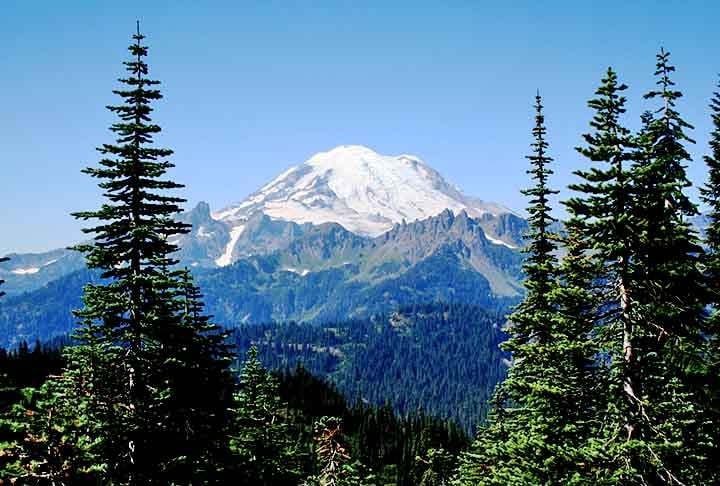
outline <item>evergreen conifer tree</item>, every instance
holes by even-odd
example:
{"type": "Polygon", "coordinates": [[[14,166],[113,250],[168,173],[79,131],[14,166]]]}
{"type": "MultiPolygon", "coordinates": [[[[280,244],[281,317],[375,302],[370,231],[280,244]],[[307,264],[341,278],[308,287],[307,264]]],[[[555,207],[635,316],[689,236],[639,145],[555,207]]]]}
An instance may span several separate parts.
{"type": "MultiPolygon", "coordinates": [[[[705,243],[709,250],[704,261],[708,280],[708,286],[713,293],[713,303],[720,303],[720,166],[720,92],[715,92],[710,104],[712,125],[713,129],[710,134],[710,154],[703,157],[708,169],[708,181],[700,190],[703,202],[708,206],[707,216],[709,220],[705,233],[705,243]]],[[[720,81],[717,87],[720,91],[720,81]]]]}
{"type": "MultiPolygon", "coordinates": [[[[96,226],[83,230],[95,236],[93,242],[75,248],[86,253],[87,267],[100,270],[103,281],[85,286],[84,307],[75,313],[81,320],[76,336],[81,345],[68,349],[66,371],[45,386],[54,397],[27,409],[29,414],[49,417],[50,426],[64,428],[63,423],[52,424],[51,419],[78,414],[73,424],[82,424],[83,441],[74,445],[96,462],[86,469],[97,472],[97,481],[104,484],[205,484],[217,481],[216,473],[228,456],[225,429],[229,419],[232,390],[229,363],[232,357],[224,342],[225,336],[203,315],[200,295],[186,271],[173,269],[178,262],[172,255],[177,249],[171,239],[188,231],[187,225],[174,221],[184,200],[167,193],[182,186],[164,177],[172,165],[167,159],[173,151],[153,146],[153,136],[162,129],[151,121],[151,103],[162,98],[156,82],[148,78],[147,53],[139,27],[129,48],[131,59],[124,63],[129,75],[119,81],[126,87],[114,91],[124,102],[107,108],[120,118],[110,129],[118,135],[114,144],[102,144],[100,166],[83,171],[98,179],[106,200],[99,210],[76,213],[76,218],[98,221],[96,226]],[[64,397],[82,397],[82,406],[75,406],[64,397]]],[[[41,434],[31,423],[27,433],[29,437],[41,434]]],[[[41,465],[46,458],[39,457],[30,461],[41,465]]]]}
{"type": "MultiPolygon", "coordinates": [[[[592,131],[583,135],[586,146],[576,149],[591,162],[590,169],[574,172],[582,181],[569,186],[576,194],[565,203],[570,215],[567,228],[574,241],[568,248],[567,268],[578,269],[577,263],[572,262],[573,251],[586,263],[585,284],[578,282],[578,288],[584,288],[587,294],[596,300],[594,313],[588,314],[591,324],[588,336],[593,335],[598,350],[613,349],[617,351],[598,384],[594,396],[597,418],[609,407],[615,410],[636,410],[636,404],[629,406],[627,396],[634,397],[638,381],[636,355],[633,339],[635,327],[633,309],[634,286],[633,245],[636,231],[633,208],[633,188],[629,164],[635,154],[635,145],[630,131],[621,124],[621,117],[626,113],[624,92],[627,86],[618,82],[617,74],[609,67],[594,97],[587,105],[596,111],[590,123],[592,131]]],[[[636,417],[628,411],[624,430],[633,430],[636,417]]],[[[600,440],[600,430],[589,430],[592,439],[600,440]]],[[[608,481],[612,475],[612,471],[602,471],[603,477],[608,481]]],[[[621,431],[616,430],[612,434],[620,435],[621,431]]]]}
{"type": "Polygon", "coordinates": [[[162,454],[173,459],[168,469],[166,478],[180,484],[190,477],[197,483],[207,483],[219,481],[224,470],[231,462],[226,432],[232,417],[234,378],[229,367],[235,357],[227,342],[228,334],[211,321],[211,316],[205,315],[201,291],[194,283],[190,273],[186,268],[180,275],[179,287],[164,297],[176,305],[164,320],[169,337],[157,350],[155,360],[162,365],[157,376],[165,386],[165,392],[156,403],[158,416],[162,417],[162,425],[157,435],[167,443],[162,449],[162,454]]]}
{"type": "MultiPolygon", "coordinates": [[[[700,190],[702,199],[708,208],[707,216],[708,222],[704,240],[707,252],[703,261],[705,281],[707,286],[709,303],[711,308],[706,325],[707,350],[705,354],[706,366],[704,370],[705,402],[709,412],[705,421],[706,433],[710,438],[710,444],[720,444],[720,432],[716,426],[720,421],[720,91],[714,93],[710,103],[712,127],[709,143],[711,152],[704,157],[708,172],[708,181],[700,190]]],[[[720,466],[714,461],[707,461],[708,477],[714,482],[720,482],[720,466]]]]}
{"type": "Polygon", "coordinates": [[[691,159],[684,145],[692,142],[685,132],[692,127],[680,117],[674,105],[683,94],[673,88],[674,84],[670,77],[675,68],[669,64],[669,54],[662,49],[657,56],[656,72],[658,89],[645,94],[645,99],[659,99],[661,103],[654,116],[643,115],[643,128],[636,139],[638,146],[632,170],[633,197],[632,208],[634,237],[632,245],[631,332],[609,346],[610,359],[620,371],[613,381],[616,389],[622,388],[624,401],[611,418],[608,428],[610,449],[621,483],[658,484],[704,484],[698,472],[708,453],[699,423],[702,415],[697,388],[694,384],[701,365],[705,293],[698,263],[702,250],[688,220],[698,212],[684,191],[690,184],[683,165],[691,159]]]}
{"type": "MultiPolygon", "coordinates": [[[[159,417],[154,417],[157,394],[165,392],[161,384],[149,382],[157,367],[154,353],[160,347],[171,306],[165,293],[175,285],[178,274],[166,270],[177,262],[170,256],[177,248],[168,242],[169,237],[187,232],[187,227],[173,221],[171,217],[179,212],[182,199],[165,195],[165,191],[180,188],[179,184],[161,178],[173,164],[164,159],[172,155],[172,150],[152,147],[153,136],[162,130],[150,120],[151,102],[161,99],[160,91],[154,88],[159,82],[148,78],[148,67],[144,60],[147,53],[139,28],[130,47],[131,60],[124,62],[129,76],[120,80],[127,88],[112,91],[123,99],[125,104],[107,107],[120,118],[110,129],[117,134],[116,144],[104,144],[98,150],[104,157],[97,168],[89,167],[84,172],[98,179],[107,201],[99,210],[75,213],[76,218],[98,220],[101,224],[83,231],[95,235],[93,244],[77,246],[77,250],[85,252],[87,267],[100,269],[107,282],[85,286],[84,308],[76,313],[84,325],[77,335],[92,355],[113,352],[120,367],[118,375],[122,377],[121,388],[111,394],[119,405],[106,423],[111,426],[108,455],[117,457],[116,463],[110,466],[111,474],[130,482],[147,481],[146,474],[157,467],[151,430],[159,417]]],[[[81,360],[83,366],[94,367],[95,363],[81,360]]]]}
{"type": "Polygon", "coordinates": [[[524,266],[526,296],[511,316],[508,328],[509,340],[502,346],[512,353],[512,363],[506,380],[498,387],[495,398],[496,406],[489,426],[480,430],[470,453],[464,455],[456,484],[463,485],[592,484],[587,480],[586,435],[583,430],[590,422],[586,417],[588,408],[586,390],[593,373],[592,353],[588,349],[588,318],[580,320],[574,313],[585,308],[578,304],[578,295],[584,295],[575,288],[575,280],[585,277],[583,272],[574,272],[567,280],[574,285],[562,286],[561,269],[556,257],[558,236],[549,229],[554,220],[550,214],[549,196],[555,192],[548,187],[548,176],[553,173],[547,165],[553,161],[547,154],[546,131],[540,95],[536,99],[533,154],[527,157],[533,167],[528,171],[536,185],[523,193],[530,197],[529,216],[530,230],[528,236],[530,241],[524,266]]]}
{"type": "Polygon", "coordinates": [[[297,485],[300,478],[303,458],[292,430],[286,420],[287,407],[280,399],[277,381],[263,366],[257,355],[257,348],[253,345],[247,352],[246,359],[240,374],[240,390],[235,399],[235,413],[232,419],[230,442],[231,449],[235,456],[235,466],[231,469],[232,477],[246,484],[267,485],[297,485]]]}
{"type": "Polygon", "coordinates": [[[340,428],[340,420],[334,417],[322,417],[315,424],[316,457],[319,469],[318,473],[310,476],[303,481],[302,486],[370,486],[375,484],[375,477],[367,472],[362,464],[358,461],[353,461],[347,444],[340,428]]]}
{"type": "Polygon", "coordinates": [[[430,448],[422,456],[416,456],[415,461],[417,469],[419,469],[416,483],[419,486],[449,486],[451,478],[457,466],[456,457],[452,454],[442,448],[430,448]]]}
{"type": "Polygon", "coordinates": [[[60,485],[83,484],[95,484],[102,476],[104,461],[98,454],[102,447],[97,418],[90,409],[89,394],[94,390],[84,385],[88,382],[66,382],[77,378],[68,375],[53,377],[38,388],[27,388],[22,391],[22,400],[13,406],[9,413],[5,414],[0,422],[3,428],[9,430],[11,440],[0,444],[0,479],[8,480],[10,484],[55,484],[60,485]]]}

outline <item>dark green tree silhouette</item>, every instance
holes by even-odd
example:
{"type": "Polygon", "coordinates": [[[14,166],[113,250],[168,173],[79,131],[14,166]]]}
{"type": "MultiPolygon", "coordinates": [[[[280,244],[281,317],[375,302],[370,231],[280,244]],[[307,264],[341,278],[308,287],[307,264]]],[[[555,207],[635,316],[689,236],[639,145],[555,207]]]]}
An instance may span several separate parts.
{"type": "MultiPolygon", "coordinates": [[[[596,428],[586,430],[591,440],[601,440],[599,426],[604,410],[609,407],[615,414],[627,408],[627,396],[633,394],[639,380],[633,336],[636,325],[634,311],[634,278],[637,267],[634,257],[637,224],[634,220],[634,196],[630,165],[636,154],[634,141],[630,131],[622,125],[621,118],[626,112],[625,84],[619,83],[617,74],[609,67],[593,97],[587,104],[595,113],[590,123],[591,131],[583,135],[585,145],[576,150],[590,161],[589,169],[574,172],[581,180],[569,187],[575,193],[565,204],[570,215],[567,229],[572,241],[568,246],[568,256],[565,267],[577,270],[583,266],[577,263],[584,259],[586,269],[584,283],[578,281],[576,287],[586,291],[585,300],[595,299],[595,312],[584,312],[591,326],[585,332],[596,339],[596,350],[612,349],[610,362],[600,360],[606,372],[597,378],[596,393],[587,399],[595,404],[596,428]],[[574,252],[580,260],[572,262],[574,252]]],[[[607,465],[602,443],[596,442],[595,458],[607,465]]],[[[609,480],[613,472],[596,466],[603,480],[609,480]]]]}
{"type": "MultiPolygon", "coordinates": [[[[706,366],[704,374],[705,402],[710,412],[705,421],[706,435],[710,437],[710,444],[720,444],[720,430],[716,427],[720,420],[720,256],[720,92],[715,92],[710,103],[712,127],[709,143],[710,153],[703,158],[709,171],[707,183],[700,190],[702,199],[708,208],[707,216],[708,220],[704,239],[707,251],[703,260],[705,280],[711,309],[706,326],[706,366]]],[[[710,460],[705,463],[708,467],[709,482],[720,482],[720,468],[715,461],[710,460]]]]}
{"type": "MultiPolygon", "coordinates": [[[[592,381],[593,361],[587,332],[592,323],[582,315],[586,308],[577,301],[586,294],[576,288],[578,281],[584,282],[585,269],[570,272],[567,262],[561,267],[557,260],[557,235],[551,231],[552,218],[549,197],[556,192],[548,187],[548,177],[552,172],[548,165],[553,161],[547,154],[548,145],[540,95],[536,99],[533,153],[528,158],[532,166],[529,172],[536,185],[523,193],[530,197],[529,216],[529,244],[524,268],[526,296],[511,316],[507,331],[510,339],[502,346],[513,354],[507,379],[496,390],[495,405],[489,426],[481,428],[470,452],[463,456],[457,481],[458,485],[582,484],[587,432],[583,430],[590,425],[587,395],[588,383],[592,381]]],[[[582,260],[582,252],[577,252],[572,262],[578,265],[582,260]]]]}
{"type": "MultiPolygon", "coordinates": [[[[128,76],[119,80],[125,88],[112,91],[122,99],[122,104],[107,107],[120,118],[110,128],[117,136],[114,144],[103,144],[98,150],[103,156],[98,165],[83,171],[98,180],[105,199],[99,210],[74,213],[76,218],[98,222],[84,232],[93,235],[93,242],[75,247],[86,254],[87,267],[100,270],[102,280],[84,287],[83,308],[75,312],[81,324],[76,336],[81,345],[68,349],[66,370],[43,386],[49,396],[26,409],[31,416],[46,417],[51,428],[65,428],[65,423],[52,421],[75,416],[74,424],[84,424],[76,446],[77,454],[95,461],[83,469],[94,473],[99,483],[128,484],[206,484],[217,480],[216,474],[228,457],[226,431],[232,394],[229,364],[232,357],[224,343],[225,336],[202,313],[200,295],[187,272],[176,268],[174,238],[188,231],[188,226],[174,221],[184,200],[167,194],[183,186],[166,178],[171,150],[153,147],[153,137],[162,129],[151,120],[151,103],[162,98],[156,81],[148,78],[147,49],[138,28],[129,49],[131,57],[125,64],[128,76]],[[67,397],[80,397],[77,403],[67,397]]],[[[41,455],[25,461],[31,466],[27,477],[40,473],[31,465],[47,463],[50,459],[41,455]]],[[[31,423],[26,432],[29,438],[43,435],[31,423]]],[[[53,454],[48,447],[44,455],[53,454]]]]}
{"type": "Polygon", "coordinates": [[[246,359],[240,374],[240,390],[235,399],[234,414],[230,431],[230,443],[234,458],[233,478],[246,484],[267,485],[295,485],[300,481],[303,461],[302,452],[297,440],[297,434],[292,431],[287,419],[287,406],[280,398],[276,378],[269,374],[257,357],[257,348],[253,346],[247,352],[246,359]]]}
{"type": "Polygon", "coordinates": [[[631,325],[614,344],[609,343],[609,352],[619,372],[613,379],[614,389],[622,390],[622,401],[608,424],[610,454],[614,458],[619,481],[652,484],[704,484],[704,479],[697,476],[700,464],[706,461],[700,422],[703,416],[695,383],[697,374],[702,367],[703,315],[706,296],[699,264],[702,251],[689,219],[697,214],[697,209],[684,192],[690,185],[684,166],[691,159],[684,145],[693,142],[686,133],[691,126],[681,118],[676,109],[676,102],[682,95],[674,86],[671,75],[675,68],[669,64],[669,53],[661,49],[656,64],[657,89],[645,94],[646,99],[660,101],[654,116],[643,115],[643,127],[636,140],[638,146],[632,170],[633,188],[632,218],[633,236],[631,307],[629,317],[631,325]]]}

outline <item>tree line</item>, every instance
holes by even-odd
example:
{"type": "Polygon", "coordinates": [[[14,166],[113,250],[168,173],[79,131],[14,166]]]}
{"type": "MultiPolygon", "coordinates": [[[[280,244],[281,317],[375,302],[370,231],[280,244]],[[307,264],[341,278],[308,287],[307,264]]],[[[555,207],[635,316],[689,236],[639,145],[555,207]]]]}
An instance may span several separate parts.
{"type": "Polygon", "coordinates": [[[572,196],[563,203],[569,215],[561,235],[552,231],[550,175],[552,171],[541,97],[537,96],[529,174],[535,184],[523,193],[529,197],[530,241],[524,265],[526,296],[511,316],[504,348],[513,355],[507,378],[496,390],[491,421],[478,434],[469,452],[464,454],[455,485],[577,484],[582,485],[703,485],[720,483],[720,467],[715,459],[720,438],[717,427],[720,402],[717,384],[719,356],[718,335],[720,293],[720,95],[716,92],[711,102],[712,116],[711,153],[705,157],[710,179],[701,189],[702,200],[709,207],[709,225],[702,241],[691,224],[699,210],[686,193],[691,184],[686,175],[690,126],[676,110],[681,91],[676,90],[668,51],[661,49],[656,62],[656,87],[643,96],[650,106],[641,116],[642,126],[635,134],[625,126],[627,87],[609,67],[588,106],[595,112],[578,152],[590,163],[587,169],[574,172],[579,182],[571,185],[572,196]]]}

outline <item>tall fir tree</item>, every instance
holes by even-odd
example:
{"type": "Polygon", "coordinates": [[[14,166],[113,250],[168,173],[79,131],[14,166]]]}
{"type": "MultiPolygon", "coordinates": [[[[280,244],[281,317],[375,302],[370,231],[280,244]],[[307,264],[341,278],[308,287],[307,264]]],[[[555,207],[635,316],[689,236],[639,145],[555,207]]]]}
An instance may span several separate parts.
{"type": "MultiPolygon", "coordinates": [[[[126,88],[113,91],[123,100],[123,104],[108,107],[120,120],[109,128],[118,135],[115,144],[103,144],[98,150],[104,156],[97,167],[83,170],[98,179],[106,200],[99,210],[75,213],[76,218],[99,221],[96,226],[83,230],[95,236],[92,242],[75,248],[86,253],[87,266],[101,271],[102,282],[87,284],[83,298],[84,307],[75,313],[81,320],[76,336],[81,345],[68,349],[66,371],[45,386],[52,397],[27,409],[29,415],[47,416],[50,426],[65,427],[62,423],[52,424],[50,417],[68,417],[75,413],[84,435],[78,451],[95,462],[84,469],[93,471],[99,484],[208,484],[219,481],[217,473],[229,454],[225,432],[232,396],[232,382],[228,367],[232,358],[224,341],[225,337],[202,313],[200,295],[186,271],[174,269],[176,246],[171,239],[188,231],[187,225],[174,221],[184,200],[167,193],[182,186],[164,177],[172,165],[167,159],[173,151],[153,146],[153,137],[162,129],[151,121],[151,103],[162,98],[156,81],[148,78],[147,53],[139,27],[129,48],[131,59],[123,64],[130,75],[119,80],[126,88]],[[64,397],[82,397],[82,406],[74,410],[64,397]],[[62,407],[63,415],[56,414],[56,406],[62,407]]],[[[30,423],[28,437],[40,434],[30,423]]],[[[42,464],[43,457],[28,462],[42,464]]]]}
{"type": "Polygon", "coordinates": [[[711,119],[713,129],[710,133],[710,153],[703,158],[708,169],[708,180],[704,187],[700,188],[701,199],[708,207],[707,215],[709,222],[705,231],[705,242],[709,250],[705,260],[705,266],[707,270],[708,285],[714,294],[713,299],[715,303],[720,302],[720,244],[720,81],[718,81],[718,88],[710,102],[711,119]]]}
{"type": "Polygon", "coordinates": [[[167,443],[162,449],[162,454],[172,459],[164,478],[178,484],[191,477],[193,482],[206,484],[221,481],[225,470],[233,461],[226,432],[233,416],[232,409],[234,403],[235,379],[230,368],[235,356],[228,342],[228,333],[212,322],[212,318],[204,313],[204,304],[200,290],[194,283],[190,272],[186,269],[180,273],[179,286],[165,296],[174,306],[164,320],[169,339],[165,340],[157,350],[155,359],[162,367],[158,369],[158,380],[165,385],[165,393],[156,401],[157,414],[163,421],[158,437],[167,443]]]}
{"type": "MultiPolygon", "coordinates": [[[[570,216],[567,225],[568,233],[573,235],[578,256],[586,262],[587,273],[584,284],[578,282],[595,301],[596,311],[590,317],[597,350],[614,349],[611,361],[599,360],[606,373],[600,375],[594,396],[598,424],[602,410],[610,407],[615,414],[624,416],[623,429],[614,429],[608,432],[614,438],[632,434],[638,420],[637,391],[639,384],[637,359],[634,338],[636,324],[634,320],[634,246],[636,227],[633,209],[633,188],[630,165],[635,155],[635,145],[631,132],[621,124],[621,117],[626,113],[624,92],[628,86],[619,82],[617,75],[612,68],[608,68],[593,98],[587,104],[595,113],[590,123],[591,132],[582,135],[586,145],[575,149],[590,161],[589,169],[575,172],[581,182],[569,185],[575,196],[564,202],[570,216]]],[[[589,431],[595,440],[601,440],[600,429],[589,431]]],[[[613,472],[605,469],[602,473],[606,481],[611,479],[613,472]]],[[[614,470],[606,458],[600,463],[614,470]]]]}
{"type": "Polygon", "coordinates": [[[624,430],[624,438],[615,432],[609,439],[621,481],[639,484],[704,484],[704,479],[698,475],[709,451],[701,430],[702,413],[696,383],[701,364],[705,292],[698,262],[702,252],[689,220],[697,214],[697,209],[684,192],[690,185],[684,165],[691,160],[684,144],[693,143],[686,133],[691,126],[681,118],[676,109],[676,102],[683,95],[675,88],[670,76],[675,69],[669,62],[669,53],[661,49],[656,64],[657,89],[646,94],[644,98],[661,102],[653,117],[643,115],[643,127],[636,140],[638,147],[632,169],[633,197],[632,207],[634,236],[633,240],[632,333],[610,349],[611,360],[624,362],[615,385],[623,388],[625,403],[612,418],[608,430],[624,430]]]}
{"type": "Polygon", "coordinates": [[[575,279],[583,279],[582,271],[568,272],[568,285],[563,285],[557,260],[558,236],[551,231],[550,196],[555,193],[548,185],[548,176],[553,173],[548,166],[553,160],[547,154],[546,130],[540,95],[536,99],[533,153],[527,157],[531,164],[530,174],[536,185],[522,193],[530,197],[528,247],[524,267],[526,296],[511,316],[507,331],[510,337],[503,347],[512,353],[512,363],[506,379],[496,390],[496,406],[488,426],[480,430],[470,452],[464,455],[456,483],[460,485],[591,484],[588,478],[584,429],[589,424],[586,388],[592,374],[592,353],[588,351],[588,321],[572,314],[585,309],[578,303],[575,279]]]}
{"type": "MultiPolygon", "coordinates": [[[[720,430],[716,427],[720,420],[720,82],[718,82],[718,90],[714,93],[710,103],[712,129],[709,142],[710,153],[704,157],[708,172],[708,180],[704,187],[700,188],[702,200],[708,208],[706,215],[708,219],[704,240],[707,252],[703,260],[705,281],[707,287],[709,304],[711,309],[706,324],[707,349],[705,353],[706,365],[704,371],[704,388],[705,402],[710,414],[706,422],[707,432],[713,444],[720,444],[720,430]]],[[[708,476],[715,482],[720,482],[720,466],[714,461],[708,461],[708,476]]]]}
{"type": "MultiPolygon", "coordinates": [[[[125,104],[107,107],[120,118],[110,129],[118,135],[115,144],[103,144],[98,150],[104,157],[97,168],[89,167],[82,172],[98,179],[107,201],[99,210],[75,213],[76,218],[98,220],[101,224],[83,231],[94,235],[94,243],[75,247],[85,253],[88,267],[102,270],[102,277],[109,281],[99,284],[90,284],[85,287],[84,308],[76,313],[84,322],[77,336],[92,355],[112,350],[121,366],[118,373],[122,378],[121,388],[113,393],[121,411],[108,418],[107,423],[112,426],[109,455],[118,458],[109,466],[110,474],[134,483],[147,480],[155,452],[148,429],[153,427],[154,401],[163,388],[149,381],[152,367],[157,365],[152,355],[161,345],[163,328],[170,309],[166,292],[173,287],[179,275],[166,269],[177,262],[170,256],[177,248],[168,242],[169,237],[187,232],[187,227],[172,220],[172,216],[180,211],[181,198],[168,196],[163,193],[183,186],[162,178],[172,164],[165,159],[173,154],[171,150],[153,147],[153,136],[162,130],[150,120],[151,103],[162,98],[160,91],[154,88],[160,82],[147,78],[148,67],[144,60],[148,51],[138,27],[133,43],[129,48],[131,59],[123,63],[130,76],[119,80],[128,88],[112,91],[123,99],[125,104]]],[[[85,362],[83,366],[95,367],[93,362],[85,362]]]]}
{"type": "MultiPolygon", "coordinates": [[[[713,129],[710,134],[709,147],[711,152],[703,157],[708,170],[708,181],[700,190],[702,200],[708,207],[707,215],[709,222],[705,230],[705,243],[709,251],[704,261],[708,280],[708,285],[713,294],[713,303],[720,303],[720,91],[715,92],[710,102],[711,120],[713,129]]],[[[717,87],[720,89],[720,80],[717,87]]]]}

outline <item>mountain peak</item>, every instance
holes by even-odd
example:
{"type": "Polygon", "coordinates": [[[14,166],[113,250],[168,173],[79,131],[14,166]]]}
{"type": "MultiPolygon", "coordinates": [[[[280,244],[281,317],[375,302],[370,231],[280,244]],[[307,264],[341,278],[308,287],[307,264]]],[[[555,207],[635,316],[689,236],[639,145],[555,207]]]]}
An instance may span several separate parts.
{"type": "Polygon", "coordinates": [[[327,151],[317,153],[307,160],[303,165],[315,167],[319,169],[339,169],[367,171],[382,172],[383,169],[387,171],[391,169],[400,170],[405,166],[415,166],[418,164],[425,165],[419,157],[412,155],[405,154],[394,156],[385,156],[380,154],[372,149],[362,145],[341,145],[327,151]]]}
{"type": "Polygon", "coordinates": [[[367,146],[351,144],[349,145],[340,145],[326,151],[319,152],[312,156],[306,163],[312,164],[315,159],[319,158],[330,157],[334,158],[341,157],[356,157],[371,156],[378,157],[379,155],[377,152],[367,146]]]}
{"type": "Polygon", "coordinates": [[[301,164],[290,168],[243,201],[213,214],[214,218],[228,223],[233,227],[230,245],[234,244],[254,213],[261,212],[271,218],[298,223],[337,223],[354,233],[367,236],[377,236],[393,228],[394,223],[417,221],[435,216],[446,210],[455,214],[465,210],[470,216],[477,217],[487,214],[497,215],[509,212],[506,208],[466,196],[459,189],[445,181],[442,175],[415,155],[383,155],[363,145],[341,145],[326,151],[317,153],[301,164]]]}

